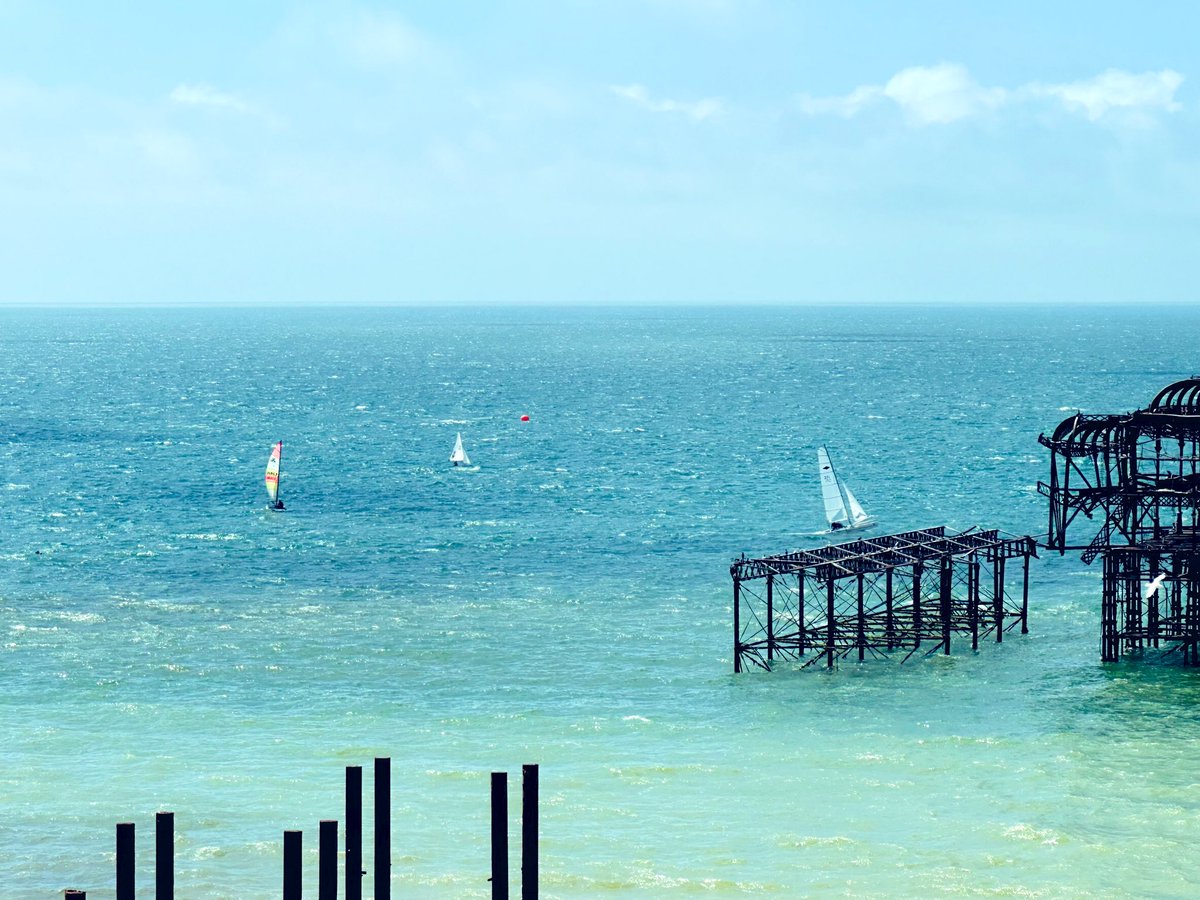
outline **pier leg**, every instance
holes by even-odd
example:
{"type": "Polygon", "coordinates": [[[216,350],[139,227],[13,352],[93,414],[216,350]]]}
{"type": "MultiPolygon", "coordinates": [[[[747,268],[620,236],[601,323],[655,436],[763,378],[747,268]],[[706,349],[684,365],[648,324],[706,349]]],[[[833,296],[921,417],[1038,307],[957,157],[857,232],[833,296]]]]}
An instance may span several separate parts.
{"type": "Polygon", "coordinates": [[[302,831],[296,830],[284,830],[283,900],[302,900],[302,831]]]}
{"type": "Polygon", "coordinates": [[[953,580],[953,565],[950,557],[943,557],[941,561],[940,580],[940,590],[939,594],[943,651],[945,655],[950,655],[951,628],[951,609],[953,580]]]}
{"type": "Polygon", "coordinates": [[[337,872],[338,852],[338,824],[336,820],[320,820],[319,827],[318,860],[318,900],[337,900],[338,884],[337,872]]]}
{"type": "Polygon", "coordinates": [[[390,757],[377,757],[374,761],[375,842],[374,859],[374,878],[375,900],[390,900],[390,871],[391,867],[390,822],[390,757]]]}
{"type": "Polygon", "coordinates": [[[116,824],[116,900],[135,900],[135,823],[127,822],[116,824]]]}
{"type": "Polygon", "coordinates": [[[740,581],[735,578],[733,582],[733,617],[734,639],[734,674],[742,672],[741,659],[740,626],[740,581]]]}
{"type": "Polygon", "coordinates": [[[979,564],[973,553],[968,563],[968,586],[967,590],[969,627],[972,635],[972,651],[978,651],[978,623],[979,601],[979,564]]]}
{"type": "Polygon", "coordinates": [[[538,811],[539,783],[539,768],[537,764],[525,764],[522,773],[522,851],[521,874],[521,900],[538,900],[538,851],[539,829],[538,811]]]}
{"type": "Polygon", "coordinates": [[[174,829],[173,824],[174,816],[172,812],[157,812],[156,818],[155,861],[155,900],[173,900],[174,894],[174,829]]]}
{"type": "Polygon", "coordinates": [[[918,562],[913,566],[912,587],[912,605],[914,636],[915,640],[913,650],[919,649],[921,645],[923,626],[921,604],[922,577],[923,565],[918,562]]]}
{"type": "Polygon", "coordinates": [[[346,827],[345,900],[361,900],[362,896],[362,787],[362,766],[346,766],[346,798],[345,807],[346,827]]]}
{"type": "Polygon", "coordinates": [[[798,576],[797,611],[798,639],[798,655],[802,657],[806,650],[806,637],[805,630],[806,626],[805,605],[805,571],[801,569],[798,576]]]}
{"type": "Polygon", "coordinates": [[[1029,580],[1030,557],[1027,553],[1023,558],[1023,581],[1022,596],[1021,619],[1021,634],[1028,634],[1028,622],[1027,624],[1028,610],[1029,580]]]}
{"type": "Polygon", "coordinates": [[[1117,662],[1116,598],[1118,586],[1118,561],[1112,552],[1103,554],[1103,574],[1101,620],[1101,662],[1117,662]]]}
{"type": "Polygon", "coordinates": [[[865,658],[866,641],[865,632],[864,589],[864,575],[860,573],[857,577],[857,609],[856,640],[858,652],[858,658],[861,663],[865,658]]]}
{"type": "Polygon", "coordinates": [[[774,578],[774,574],[769,574],[766,579],[767,627],[767,653],[768,669],[773,660],[775,643],[774,630],[773,590],[774,578]]]}
{"type": "Polygon", "coordinates": [[[893,571],[890,567],[885,574],[885,597],[886,609],[885,628],[886,646],[888,651],[894,650],[895,634],[895,624],[893,602],[893,571]]]}
{"type": "Polygon", "coordinates": [[[827,633],[826,644],[827,668],[832,669],[834,665],[835,653],[835,582],[831,576],[827,581],[827,633]]]}
{"type": "Polygon", "coordinates": [[[507,772],[492,772],[491,777],[491,868],[492,896],[493,900],[509,900],[508,868],[508,835],[507,772]]]}
{"type": "Polygon", "coordinates": [[[994,561],[993,574],[993,592],[992,599],[997,643],[1001,643],[1003,639],[1004,625],[1004,587],[1006,558],[998,556],[994,561]]]}

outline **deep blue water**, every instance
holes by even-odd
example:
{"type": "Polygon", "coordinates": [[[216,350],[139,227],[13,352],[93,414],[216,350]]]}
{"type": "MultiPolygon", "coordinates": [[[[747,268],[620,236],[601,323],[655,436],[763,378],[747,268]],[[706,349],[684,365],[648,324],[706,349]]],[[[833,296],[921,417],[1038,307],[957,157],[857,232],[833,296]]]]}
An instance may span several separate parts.
{"type": "Polygon", "coordinates": [[[0,685],[0,879],[5,897],[50,896],[70,885],[111,897],[113,823],[138,821],[142,889],[150,891],[153,811],[176,811],[178,883],[182,896],[265,897],[277,894],[282,829],[302,826],[313,849],[318,818],[340,818],[342,766],[393,757],[395,885],[409,896],[488,896],[488,771],[511,770],[515,810],[520,763],[542,763],[543,896],[846,895],[1190,896],[1198,891],[1194,760],[1200,747],[1200,679],[1169,661],[1098,664],[1099,572],[1067,557],[1034,563],[1029,636],[939,659],[732,676],[730,559],[810,544],[823,524],[814,449],[824,443],[882,531],[981,524],[1020,534],[1044,532],[1047,458],[1035,439],[1076,409],[1101,413],[1143,407],[1162,386],[1200,370],[1189,335],[1200,312],[1181,308],[0,310],[0,685]],[[262,472],[272,442],[284,440],[284,515],[265,512],[262,472]],[[457,431],[476,465],[458,472],[447,461],[457,431]]]}

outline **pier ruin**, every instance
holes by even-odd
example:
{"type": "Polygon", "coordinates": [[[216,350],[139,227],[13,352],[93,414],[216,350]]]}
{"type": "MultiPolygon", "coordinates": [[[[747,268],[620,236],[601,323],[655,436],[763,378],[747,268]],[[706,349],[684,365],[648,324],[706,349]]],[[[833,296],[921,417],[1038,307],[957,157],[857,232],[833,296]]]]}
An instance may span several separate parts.
{"type": "Polygon", "coordinates": [[[1036,543],[1029,537],[1003,536],[999,531],[972,529],[954,534],[938,527],[858,540],[753,559],[744,556],[732,563],[735,673],[751,665],[769,669],[782,660],[835,667],[840,660],[942,653],[949,654],[952,635],[970,636],[972,650],[989,637],[1000,643],[1005,633],[1017,629],[1027,634],[1029,558],[1036,555],[1036,543]],[[1019,596],[1010,596],[1005,580],[1008,560],[1021,559],[1022,570],[1019,596]]]}
{"type": "Polygon", "coordinates": [[[1049,483],[1039,483],[1039,490],[1049,501],[1048,550],[1080,551],[1085,564],[1102,559],[1101,660],[1114,662],[1123,654],[1155,649],[1179,656],[1186,665],[1200,664],[1200,375],[1164,387],[1144,410],[1112,415],[1071,415],[1048,436],[1041,434],[1038,441],[1050,450],[1049,483]],[[1100,527],[1083,542],[1070,536],[1080,530],[1080,516],[1100,527]]]}

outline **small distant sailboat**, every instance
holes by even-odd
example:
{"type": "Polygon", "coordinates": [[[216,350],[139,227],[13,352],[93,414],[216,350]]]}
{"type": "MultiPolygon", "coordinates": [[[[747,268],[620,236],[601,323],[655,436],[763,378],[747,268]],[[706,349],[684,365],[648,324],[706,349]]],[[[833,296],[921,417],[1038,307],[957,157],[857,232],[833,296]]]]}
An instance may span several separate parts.
{"type": "Polygon", "coordinates": [[[282,441],[278,441],[273,447],[267,465],[265,475],[265,486],[270,502],[267,509],[278,510],[284,510],[285,506],[280,496],[279,476],[282,454],[282,441]]]}
{"type": "Polygon", "coordinates": [[[818,460],[821,485],[826,517],[829,524],[829,533],[868,528],[875,524],[875,519],[866,513],[849,488],[838,477],[833,468],[826,448],[822,445],[818,450],[818,460]]]}
{"type": "Polygon", "coordinates": [[[450,457],[450,461],[456,466],[462,465],[467,466],[471,465],[470,460],[464,449],[462,440],[461,433],[457,433],[455,445],[450,457]]]}

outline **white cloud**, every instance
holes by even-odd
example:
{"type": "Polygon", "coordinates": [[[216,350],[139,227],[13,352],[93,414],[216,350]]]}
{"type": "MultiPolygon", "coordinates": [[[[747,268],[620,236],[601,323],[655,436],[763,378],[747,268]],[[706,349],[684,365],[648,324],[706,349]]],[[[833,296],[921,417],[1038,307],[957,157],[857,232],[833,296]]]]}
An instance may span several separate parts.
{"type": "Polygon", "coordinates": [[[895,74],[882,89],[882,93],[897,104],[918,124],[944,124],[967,118],[1005,103],[1006,91],[998,88],[983,88],[974,81],[964,66],[946,63],[930,67],[909,67],[895,74]]]}
{"type": "Polygon", "coordinates": [[[721,113],[723,109],[721,101],[715,98],[708,98],[693,102],[683,102],[667,99],[652,99],[642,85],[633,84],[622,86],[611,86],[612,92],[645,109],[655,112],[680,113],[696,121],[701,121],[721,113]]]}
{"type": "Polygon", "coordinates": [[[227,110],[241,113],[250,112],[251,106],[233,95],[203,84],[179,85],[170,93],[170,99],[177,104],[227,110]]]}
{"type": "Polygon", "coordinates": [[[1063,84],[1031,85],[1027,89],[1032,95],[1058,98],[1068,110],[1081,112],[1091,121],[1099,120],[1112,110],[1131,110],[1143,112],[1158,110],[1174,112],[1182,108],[1175,98],[1175,93],[1184,80],[1182,75],[1172,70],[1136,74],[1114,69],[1110,69],[1091,79],[1063,84]]]}
{"type": "Polygon", "coordinates": [[[944,63],[933,66],[904,68],[882,85],[861,85],[845,96],[815,97],[802,93],[798,98],[798,109],[809,115],[830,114],[850,118],[880,101],[889,100],[901,109],[913,125],[946,124],[970,118],[1000,107],[1035,98],[1051,97],[1059,101],[1067,111],[1084,114],[1089,120],[1096,121],[1115,109],[1147,114],[1159,111],[1174,112],[1182,108],[1174,96],[1184,77],[1173,70],[1137,74],[1111,69],[1093,78],[1065,84],[1028,84],[1013,90],[978,85],[963,65],[944,63]]]}

